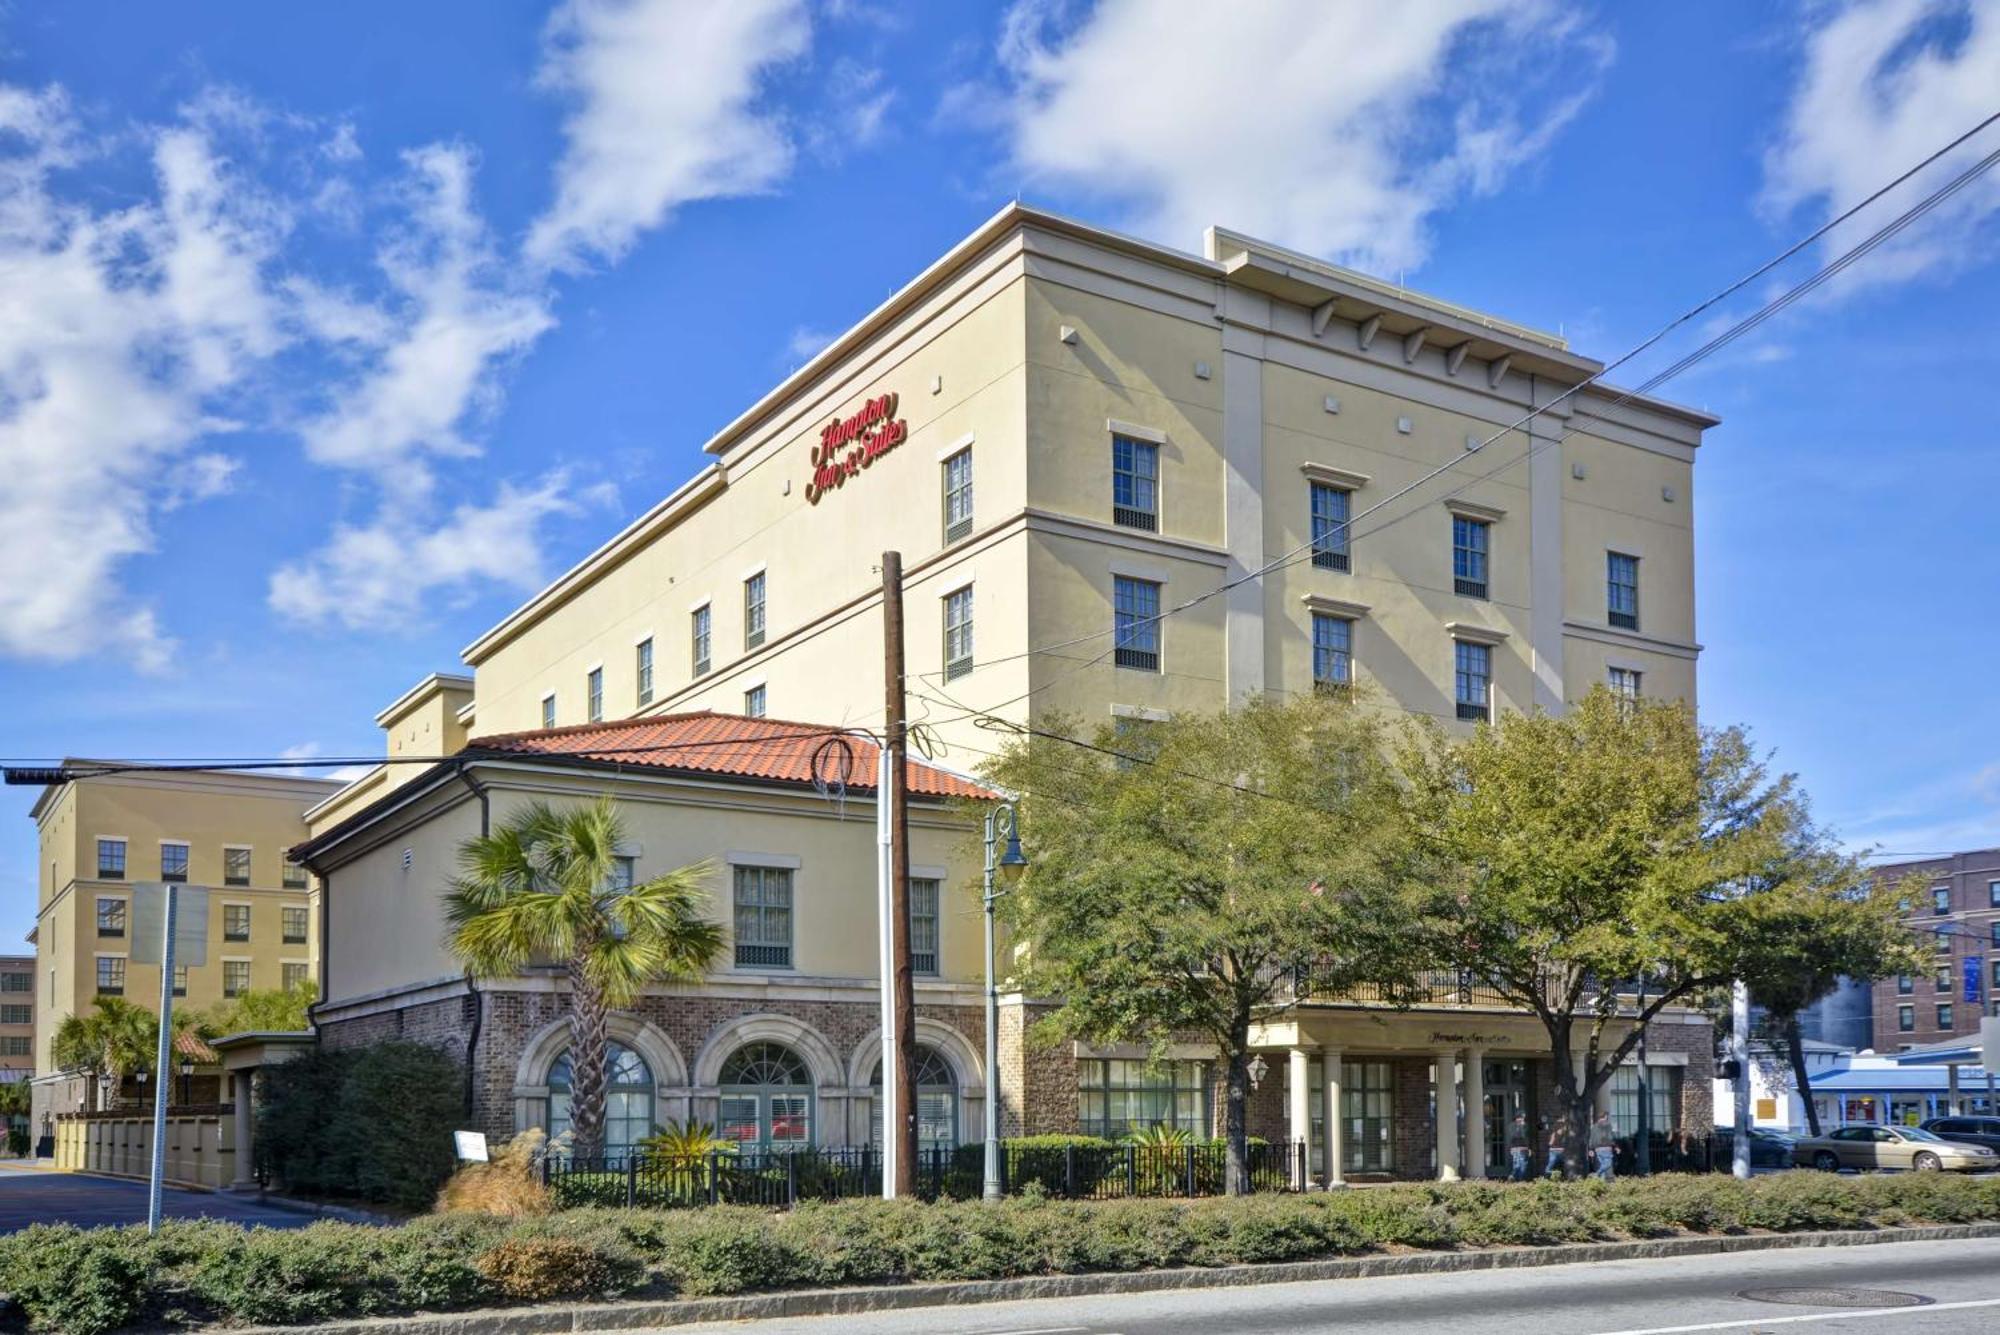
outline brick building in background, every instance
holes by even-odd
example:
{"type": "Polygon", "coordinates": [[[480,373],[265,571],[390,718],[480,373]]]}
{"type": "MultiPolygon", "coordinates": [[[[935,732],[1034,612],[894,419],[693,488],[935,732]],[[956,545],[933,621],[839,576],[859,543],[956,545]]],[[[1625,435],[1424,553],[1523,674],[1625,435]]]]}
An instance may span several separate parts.
{"type": "Polygon", "coordinates": [[[2000,848],[1961,852],[1943,858],[1887,864],[1878,873],[1891,882],[1915,875],[1925,878],[1922,891],[1911,895],[1906,916],[1912,930],[1933,940],[1933,969],[1925,974],[1882,980],[1873,987],[1875,1048],[1890,1051],[1978,1034],[1981,1017],[1992,1012],[2000,978],[2000,848]]]}

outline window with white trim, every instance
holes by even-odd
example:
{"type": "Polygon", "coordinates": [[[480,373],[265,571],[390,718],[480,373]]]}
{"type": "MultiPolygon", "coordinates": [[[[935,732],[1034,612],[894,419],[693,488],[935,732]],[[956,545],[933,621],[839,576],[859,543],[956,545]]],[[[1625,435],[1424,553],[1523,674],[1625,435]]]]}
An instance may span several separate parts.
{"type": "Polygon", "coordinates": [[[222,965],[223,992],[224,998],[235,998],[250,990],[250,962],[246,960],[223,960],[222,965]]]}
{"type": "Polygon", "coordinates": [[[944,679],[948,682],[968,674],[974,667],[973,586],[968,586],[945,595],[943,602],[943,645],[944,679]]]}
{"type": "Polygon", "coordinates": [[[650,636],[635,645],[635,668],[637,688],[637,704],[642,707],[650,704],[653,698],[653,664],[654,644],[650,636]]]}
{"type": "Polygon", "coordinates": [[[1116,666],[1147,671],[1159,671],[1161,664],[1160,639],[1160,598],[1162,586],[1158,582],[1123,576],[1114,576],[1114,659],[1116,666]]]}
{"type": "Polygon", "coordinates": [[[1488,598],[1489,553],[1491,524],[1486,521],[1455,514],[1452,518],[1454,592],[1460,595],[1482,599],[1488,598]]]}
{"type": "Polygon", "coordinates": [[[744,713],[746,717],[760,718],[765,716],[767,708],[767,687],[761,683],[747,689],[744,694],[744,713]]]}
{"type": "Polygon", "coordinates": [[[223,851],[224,873],[224,885],[247,886],[251,879],[252,849],[237,847],[225,847],[223,851]]]}
{"type": "Polygon", "coordinates": [[[705,604],[691,612],[691,651],[692,673],[697,678],[707,674],[711,669],[711,607],[705,604]]]}
{"type": "Polygon", "coordinates": [[[766,627],[766,576],[764,572],[759,572],[744,580],[744,644],[746,650],[755,649],[764,642],[766,627]]]}
{"type": "Polygon", "coordinates": [[[172,994],[176,997],[184,997],[187,991],[189,966],[182,964],[176,964],[174,971],[174,977],[172,987],[172,994]]]}
{"type": "Polygon", "coordinates": [[[308,922],[306,908],[298,906],[282,906],[281,911],[281,939],[284,944],[304,944],[307,938],[308,922]]]}
{"type": "Polygon", "coordinates": [[[185,882],[188,876],[189,856],[189,846],[184,843],[163,842],[160,847],[161,880],[171,882],[185,882]]]}
{"type": "Polygon", "coordinates": [[[603,669],[597,666],[588,672],[586,681],[587,721],[594,723],[603,722],[604,712],[603,669]]]}
{"type": "Polygon", "coordinates": [[[1348,534],[1351,494],[1348,489],[1314,480],[1310,484],[1309,503],[1313,566],[1342,572],[1350,569],[1348,534]]]}
{"type": "Polygon", "coordinates": [[[121,897],[99,897],[96,902],[97,936],[102,937],[123,938],[127,931],[127,901],[121,897]]]}
{"type": "Polygon", "coordinates": [[[1113,467],[1113,520],[1118,525],[1156,532],[1159,525],[1159,481],[1157,444],[1114,434],[1112,441],[1113,467]]]}
{"type": "Polygon", "coordinates": [[[288,991],[295,989],[306,981],[308,965],[303,962],[282,962],[281,967],[281,987],[288,991]]]}
{"type": "Polygon", "coordinates": [[[228,904],[223,906],[223,940],[240,942],[249,940],[251,925],[251,906],[244,904],[228,904]]]}
{"type": "Polygon", "coordinates": [[[1613,551],[1607,553],[1607,616],[1609,624],[1615,627],[1637,630],[1639,623],[1639,557],[1613,551]]]}
{"type": "Polygon", "coordinates": [[[288,889],[308,889],[307,869],[300,863],[286,859],[282,869],[282,887],[288,889]]]}
{"type": "Polygon", "coordinates": [[[788,868],[748,865],[733,866],[733,887],[735,962],[739,967],[790,968],[793,964],[792,910],[793,904],[793,871],[788,868]]]}
{"type": "Polygon", "coordinates": [[[126,840],[110,838],[100,838],[96,840],[98,872],[98,879],[124,879],[126,867],[126,840]]]}
{"type": "Polygon", "coordinates": [[[555,728],[557,719],[556,708],[556,697],[554,692],[544,696],[541,702],[541,726],[545,729],[555,728]]]}
{"type": "Polygon", "coordinates": [[[912,968],[917,974],[934,975],[939,974],[939,911],[941,884],[940,879],[912,877],[909,882],[909,928],[912,968]]]}
{"type": "Polygon", "coordinates": [[[1491,717],[1491,647],[1484,644],[1461,640],[1455,642],[1455,700],[1457,717],[1462,720],[1489,721],[1491,717]]]}
{"type": "Polygon", "coordinates": [[[118,996],[123,995],[126,981],[126,959],[121,956],[99,956],[96,960],[96,994],[118,996]]]}
{"type": "Polygon", "coordinates": [[[973,525],[973,495],[972,448],[968,447],[946,458],[942,464],[944,541],[948,544],[961,540],[971,533],[973,525]]]}
{"type": "Polygon", "coordinates": [[[1611,692],[1625,701],[1637,700],[1641,694],[1641,671],[1613,666],[1608,668],[1607,685],[1611,692]]]}
{"type": "Polygon", "coordinates": [[[1352,638],[1353,624],[1350,619],[1323,612],[1313,612],[1312,617],[1313,657],[1313,680],[1315,688],[1322,691],[1336,691],[1345,689],[1352,683],[1352,638]]]}
{"type": "Polygon", "coordinates": [[[1117,1140],[1159,1125],[1186,1131],[1199,1140],[1209,1135],[1209,1094],[1206,1062],[1178,1060],[1155,1063],[1133,1059],[1095,1059],[1078,1061],[1079,1129],[1082,1133],[1117,1140]]]}

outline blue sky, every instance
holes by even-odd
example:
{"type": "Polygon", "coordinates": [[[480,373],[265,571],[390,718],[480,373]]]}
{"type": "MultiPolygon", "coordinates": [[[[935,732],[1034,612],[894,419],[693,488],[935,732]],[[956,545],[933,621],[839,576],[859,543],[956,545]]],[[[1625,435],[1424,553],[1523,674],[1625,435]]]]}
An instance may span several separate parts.
{"type": "MultiPolygon", "coordinates": [[[[1192,250],[1210,221],[1317,253],[1543,328],[1606,359],[2000,106],[2000,1],[1596,6],[1525,0],[1233,7],[1133,0],[916,5],[819,0],[152,6],[0,3],[0,683],[11,701],[5,757],[372,755],[374,711],[695,469],[706,436],[1013,195],[1192,250]]],[[[1703,714],[1748,724],[1849,839],[1909,852],[2000,843],[2000,625],[1991,498],[2000,487],[1995,183],[1987,179],[1824,294],[1660,392],[1722,414],[1696,470],[1703,714]]],[[[34,915],[33,790],[0,794],[0,941],[18,940],[34,915]]]]}

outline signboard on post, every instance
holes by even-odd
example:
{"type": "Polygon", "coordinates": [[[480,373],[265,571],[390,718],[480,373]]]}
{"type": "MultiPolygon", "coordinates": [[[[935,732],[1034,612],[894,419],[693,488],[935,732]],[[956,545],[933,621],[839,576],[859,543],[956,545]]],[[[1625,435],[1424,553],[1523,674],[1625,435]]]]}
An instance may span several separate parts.
{"type": "MultiPolygon", "coordinates": [[[[129,959],[134,963],[161,965],[163,961],[168,886],[164,883],[150,882],[132,885],[132,932],[129,942],[129,959]]],[[[199,967],[207,964],[209,890],[205,887],[177,885],[173,959],[174,965],[199,967]]]]}
{"type": "Polygon", "coordinates": [[[487,1139],[482,1131],[458,1130],[453,1132],[456,1156],[460,1162],[489,1162],[489,1153],[487,1139]]]}

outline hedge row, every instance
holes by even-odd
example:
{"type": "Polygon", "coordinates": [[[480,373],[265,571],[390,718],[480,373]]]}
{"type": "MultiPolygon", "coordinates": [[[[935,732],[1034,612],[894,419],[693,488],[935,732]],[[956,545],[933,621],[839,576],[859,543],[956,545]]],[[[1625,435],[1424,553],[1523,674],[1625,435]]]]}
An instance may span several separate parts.
{"type": "Polygon", "coordinates": [[[203,1222],[172,1222],[150,1240],[143,1230],[36,1226],[0,1240],[0,1287],[13,1295],[12,1323],[76,1335],[99,1335],[133,1326],[304,1322],[555,1299],[722,1294],[793,1287],[915,1282],[1305,1260],[1400,1247],[1532,1245],[1690,1233],[1831,1229],[2000,1219],[2000,1180],[1927,1175],[1846,1178],[1797,1171],[1743,1182],[1720,1177],[1669,1177],[1581,1183],[1410,1185],[1329,1193],[1196,1201],[1060,1202],[1034,1196],[993,1204],[850,1201],[777,1212],[732,1207],[664,1212],[586,1209],[517,1222],[471,1214],[435,1215],[392,1229],[321,1222],[294,1232],[203,1222]]]}

